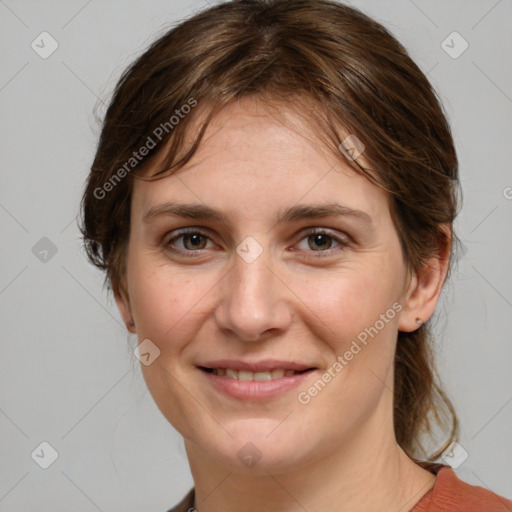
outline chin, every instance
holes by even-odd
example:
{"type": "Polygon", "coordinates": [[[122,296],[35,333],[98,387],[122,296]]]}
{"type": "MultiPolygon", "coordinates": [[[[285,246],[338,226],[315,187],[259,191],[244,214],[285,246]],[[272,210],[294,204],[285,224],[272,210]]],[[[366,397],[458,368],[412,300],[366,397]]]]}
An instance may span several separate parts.
{"type": "Polygon", "coordinates": [[[298,465],[307,462],[315,457],[314,440],[308,439],[308,452],[303,452],[305,445],[302,433],[295,435],[286,428],[277,427],[275,421],[266,421],[261,423],[260,427],[253,425],[247,428],[247,421],[255,423],[259,420],[252,419],[240,423],[235,429],[233,423],[226,429],[233,437],[224,432],[218,436],[209,436],[197,441],[202,449],[209,454],[214,463],[223,465],[227,470],[242,474],[261,475],[284,473],[296,469],[298,465]],[[267,427],[271,423],[271,428],[267,427]]]}

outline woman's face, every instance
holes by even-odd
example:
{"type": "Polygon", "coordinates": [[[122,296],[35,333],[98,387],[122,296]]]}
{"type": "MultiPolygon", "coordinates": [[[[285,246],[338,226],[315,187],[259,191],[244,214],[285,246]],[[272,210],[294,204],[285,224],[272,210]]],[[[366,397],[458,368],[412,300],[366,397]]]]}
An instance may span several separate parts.
{"type": "Polygon", "coordinates": [[[326,455],[348,444],[363,427],[370,435],[383,436],[382,428],[392,429],[393,355],[409,284],[397,234],[392,223],[386,194],[324,150],[303,127],[303,136],[280,123],[256,101],[248,100],[231,105],[215,118],[192,161],[174,175],[152,182],[135,181],[127,262],[127,287],[129,306],[117,299],[125,319],[131,309],[139,341],[143,354],[142,372],[155,402],[172,425],[186,438],[187,448],[239,472],[257,463],[253,470],[284,470],[326,455]],[[284,374],[282,370],[313,369],[303,373],[284,374]],[[228,371],[252,367],[257,373],[228,371]],[[215,374],[200,368],[221,368],[215,374]]]}

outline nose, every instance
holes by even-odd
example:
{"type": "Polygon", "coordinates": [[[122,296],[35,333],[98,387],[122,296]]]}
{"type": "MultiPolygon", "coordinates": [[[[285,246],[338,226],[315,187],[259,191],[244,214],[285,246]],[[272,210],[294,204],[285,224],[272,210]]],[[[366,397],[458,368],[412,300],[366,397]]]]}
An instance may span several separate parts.
{"type": "Polygon", "coordinates": [[[275,336],[286,331],[291,323],[292,317],[292,308],[288,299],[292,294],[283,281],[271,267],[271,263],[265,252],[255,260],[249,263],[237,254],[234,257],[234,261],[232,269],[222,281],[221,299],[215,311],[215,318],[219,329],[227,336],[236,337],[239,341],[248,342],[261,341],[271,335],[275,336]]]}

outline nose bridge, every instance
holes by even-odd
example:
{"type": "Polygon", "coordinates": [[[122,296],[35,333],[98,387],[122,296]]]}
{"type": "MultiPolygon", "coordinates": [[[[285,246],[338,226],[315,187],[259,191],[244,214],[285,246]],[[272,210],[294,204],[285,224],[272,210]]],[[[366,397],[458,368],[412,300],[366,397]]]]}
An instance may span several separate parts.
{"type": "Polygon", "coordinates": [[[258,341],[268,330],[285,330],[291,319],[291,314],[285,300],[285,287],[276,276],[272,269],[271,255],[269,251],[259,250],[249,240],[249,245],[240,244],[234,257],[233,266],[223,289],[223,295],[216,311],[216,319],[221,330],[229,330],[242,341],[258,341]],[[260,253],[255,256],[255,251],[260,253]]]}

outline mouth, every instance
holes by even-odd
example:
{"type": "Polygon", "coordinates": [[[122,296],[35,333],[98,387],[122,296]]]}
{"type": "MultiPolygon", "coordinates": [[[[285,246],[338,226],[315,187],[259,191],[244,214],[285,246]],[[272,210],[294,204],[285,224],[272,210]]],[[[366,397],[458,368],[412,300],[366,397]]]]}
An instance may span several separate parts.
{"type": "Polygon", "coordinates": [[[204,362],[197,367],[211,388],[222,395],[239,400],[264,401],[284,396],[299,386],[306,386],[311,377],[319,368],[301,364],[269,360],[252,363],[242,361],[225,360],[213,362],[204,362]]]}
{"type": "Polygon", "coordinates": [[[309,368],[302,370],[297,370],[281,368],[276,368],[264,371],[259,371],[239,370],[231,368],[212,368],[199,366],[200,370],[217,376],[226,377],[230,379],[241,381],[268,381],[280,379],[286,377],[290,377],[294,375],[304,374],[315,370],[317,368],[309,368]]]}

